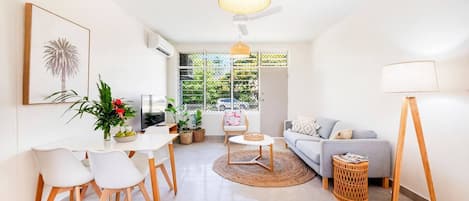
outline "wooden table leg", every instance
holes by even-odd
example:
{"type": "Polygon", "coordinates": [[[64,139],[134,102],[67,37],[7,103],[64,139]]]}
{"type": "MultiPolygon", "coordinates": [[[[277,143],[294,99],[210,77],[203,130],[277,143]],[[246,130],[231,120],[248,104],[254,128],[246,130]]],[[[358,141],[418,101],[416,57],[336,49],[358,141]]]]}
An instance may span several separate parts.
{"type": "Polygon", "coordinates": [[[262,146],[259,146],[259,155],[261,159],[262,157],[262,146]]]}
{"type": "Polygon", "coordinates": [[[36,193],[35,201],[41,201],[43,192],[44,185],[44,181],[42,175],[40,174],[38,174],[37,188],[36,193]]]}
{"type": "Polygon", "coordinates": [[[157,177],[155,164],[155,160],[153,157],[149,159],[150,177],[151,177],[152,191],[154,201],[160,201],[159,190],[157,177]]]}
{"type": "Polygon", "coordinates": [[[273,158],[274,160],[273,149],[273,144],[271,144],[270,146],[269,144],[270,150],[270,171],[273,172],[274,170],[274,162],[273,158]]]}
{"type": "Polygon", "coordinates": [[[227,142],[227,164],[230,165],[231,164],[230,155],[230,142],[227,142]]]}
{"type": "Polygon", "coordinates": [[[176,196],[177,192],[177,181],[176,170],[174,154],[174,148],[172,143],[168,144],[168,145],[170,157],[171,171],[172,171],[173,187],[174,193],[176,196]]]}

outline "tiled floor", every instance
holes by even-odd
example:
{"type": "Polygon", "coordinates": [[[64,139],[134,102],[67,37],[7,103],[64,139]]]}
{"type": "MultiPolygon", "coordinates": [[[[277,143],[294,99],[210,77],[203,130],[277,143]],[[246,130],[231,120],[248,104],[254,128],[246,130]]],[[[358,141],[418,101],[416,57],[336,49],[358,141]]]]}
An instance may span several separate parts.
{"type": "MultiPolygon", "coordinates": [[[[222,141],[214,140],[208,140],[202,143],[196,143],[189,145],[175,145],[175,152],[179,192],[176,196],[170,191],[161,174],[158,176],[162,201],[304,201],[331,201],[335,200],[330,190],[323,190],[321,187],[321,179],[318,175],[312,180],[304,184],[296,186],[279,188],[270,188],[252,187],[232,182],[221,177],[212,171],[212,162],[220,156],[226,153],[226,149],[222,141]]],[[[389,189],[384,189],[379,186],[370,186],[369,191],[369,201],[385,201],[390,200],[391,194],[389,189]]],[[[279,140],[273,148],[277,151],[289,151],[283,147],[283,141],[279,140]]],[[[144,201],[139,191],[133,191],[133,197],[135,201],[144,201]]],[[[90,201],[99,200],[91,193],[85,200],[90,201]]],[[[232,146],[233,150],[240,149],[248,149],[251,147],[241,146],[232,146]]],[[[411,200],[402,195],[399,200],[408,201],[411,200]]],[[[147,187],[151,195],[151,190],[149,182],[147,181],[147,187]]]]}

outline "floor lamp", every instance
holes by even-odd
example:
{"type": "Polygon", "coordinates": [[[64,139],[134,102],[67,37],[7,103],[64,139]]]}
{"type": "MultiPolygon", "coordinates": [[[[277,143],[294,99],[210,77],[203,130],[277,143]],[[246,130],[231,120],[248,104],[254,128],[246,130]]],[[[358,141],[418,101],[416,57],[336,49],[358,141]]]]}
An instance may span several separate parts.
{"type": "Polygon", "coordinates": [[[392,201],[398,201],[400,185],[401,164],[402,162],[408,111],[410,106],[411,114],[416,133],[418,143],[422,162],[424,168],[428,191],[429,191],[431,201],[436,201],[436,197],[427,153],[424,138],[423,132],[416,100],[415,93],[424,92],[431,92],[438,91],[438,84],[435,63],[432,61],[417,61],[413,62],[409,62],[393,64],[383,67],[382,74],[382,86],[384,92],[393,93],[401,93],[412,94],[412,96],[408,96],[403,99],[401,111],[400,126],[396,150],[396,156],[394,166],[393,180],[392,197],[392,201]]]}

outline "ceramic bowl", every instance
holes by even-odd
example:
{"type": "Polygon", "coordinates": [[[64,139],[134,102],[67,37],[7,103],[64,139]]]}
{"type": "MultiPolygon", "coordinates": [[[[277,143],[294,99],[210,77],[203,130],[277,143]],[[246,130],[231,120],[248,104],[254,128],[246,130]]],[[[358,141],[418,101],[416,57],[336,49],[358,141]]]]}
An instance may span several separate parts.
{"type": "Polygon", "coordinates": [[[123,143],[135,141],[137,138],[137,134],[134,134],[136,135],[123,137],[118,137],[114,136],[114,140],[119,143],[123,143]]]}

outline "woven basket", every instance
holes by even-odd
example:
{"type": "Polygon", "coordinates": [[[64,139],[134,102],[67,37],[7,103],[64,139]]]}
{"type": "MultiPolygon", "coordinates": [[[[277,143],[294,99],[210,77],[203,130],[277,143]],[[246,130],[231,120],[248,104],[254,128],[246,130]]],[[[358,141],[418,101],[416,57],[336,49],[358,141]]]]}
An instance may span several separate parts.
{"type": "Polygon", "coordinates": [[[368,162],[364,162],[356,164],[350,163],[345,162],[341,160],[336,156],[334,156],[333,159],[334,173],[333,171],[334,184],[333,193],[339,201],[368,201],[368,162]]]}
{"type": "Polygon", "coordinates": [[[244,140],[251,141],[260,141],[264,140],[264,135],[259,133],[246,133],[248,134],[244,134],[244,137],[243,135],[244,140]]]}

